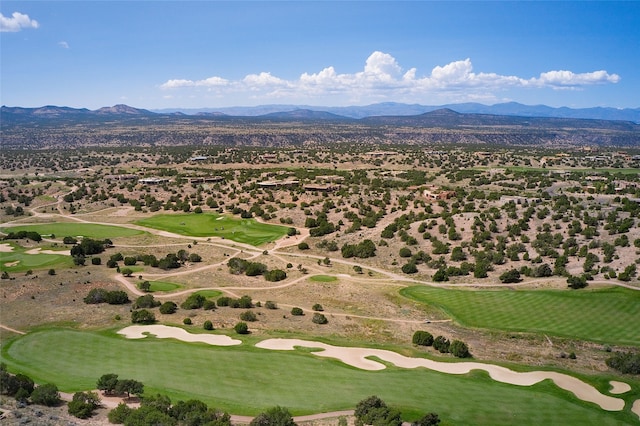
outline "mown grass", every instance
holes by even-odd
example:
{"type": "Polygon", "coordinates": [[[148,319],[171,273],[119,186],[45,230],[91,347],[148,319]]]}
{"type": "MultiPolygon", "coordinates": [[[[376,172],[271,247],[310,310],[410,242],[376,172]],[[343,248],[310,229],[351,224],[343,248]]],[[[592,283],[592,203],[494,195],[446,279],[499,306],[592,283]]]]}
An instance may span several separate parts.
{"type": "Polygon", "coordinates": [[[246,243],[256,246],[276,240],[287,234],[288,228],[282,226],[260,223],[253,219],[242,219],[216,214],[193,214],[162,214],[139,220],[136,224],[147,227],[166,231],[186,236],[201,237],[216,236],[242,243],[246,243]]]}
{"type": "Polygon", "coordinates": [[[415,286],[400,290],[401,295],[420,302],[438,307],[464,326],[511,331],[537,332],[560,336],[612,344],[640,345],[640,326],[634,326],[640,323],[640,292],[622,288],[571,291],[567,290],[484,290],[478,291],[441,289],[423,286],[415,286]]]}
{"type": "Polygon", "coordinates": [[[0,271],[5,271],[9,273],[24,272],[29,270],[48,269],[58,267],[69,267],[73,266],[73,261],[67,249],[63,254],[26,254],[27,249],[17,244],[8,243],[13,247],[13,252],[0,252],[0,271]]]}
{"type": "MultiPolygon", "coordinates": [[[[400,408],[408,420],[414,420],[426,412],[435,411],[449,424],[502,425],[578,424],[583,425],[609,425],[632,424],[635,418],[628,412],[605,412],[595,405],[578,400],[571,394],[547,382],[529,387],[520,387],[496,382],[480,371],[458,377],[422,369],[408,370],[392,367],[376,372],[368,372],[347,366],[336,360],[320,358],[306,351],[271,351],[258,349],[249,344],[231,347],[215,347],[202,344],[190,344],[164,339],[129,340],[112,334],[53,329],[33,332],[3,345],[2,358],[11,371],[25,373],[40,382],[54,382],[64,391],[71,392],[95,388],[96,381],[102,374],[112,373],[142,381],[148,393],[162,392],[170,396],[173,401],[197,398],[212,406],[237,414],[254,415],[276,405],[285,406],[295,415],[354,408],[358,401],[373,394],[400,408]]],[[[607,389],[605,378],[594,378],[600,388],[607,389]]]]}
{"type": "Polygon", "coordinates": [[[182,287],[181,285],[174,283],[170,282],[158,281],[150,281],[150,291],[153,292],[168,292],[182,287]]]}
{"type": "Polygon", "coordinates": [[[71,222],[56,222],[52,223],[27,225],[4,228],[0,229],[4,233],[23,231],[34,231],[44,235],[49,235],[53,234],[58,238],[62,238],[66,236],[79,237],[86,237],[96,239],[110,239],[120,237],[128,237],[145,233],[142,231],[123,227],[115,226],[71,222]]]}
{"type": "Polygon", "coordinates": [[[309,277],[310,282],[311,281],[320,282],[331,282],[336,281],[339,279],[338,278],[334,276],[322,275],[316,275],[309,277]]]}
{"type": "Polygon", "coordinates": [[[195,293],[201,295],[206,298],[216,298],[224,294],[220,291],[216,290],[200,290],[195,293]]]}

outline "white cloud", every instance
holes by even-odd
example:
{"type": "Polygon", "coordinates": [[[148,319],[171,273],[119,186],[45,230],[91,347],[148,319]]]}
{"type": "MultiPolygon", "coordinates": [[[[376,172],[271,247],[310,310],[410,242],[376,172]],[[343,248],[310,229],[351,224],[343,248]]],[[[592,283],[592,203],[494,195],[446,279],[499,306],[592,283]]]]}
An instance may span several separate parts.
{"type": "Polygon", "coordinates": [[[454,99],[461,102],[483,99],[499,99],[498,93],[513,88],[524,88],[579,89],[590,85],[618,83],[620,77],[603,70],[585,73],[574,73],[570,71],[549,71],[541,73],[538,77],[520,77],[487,72],[475,72],[470,58],[435,66],[428,75],[419,76],[416,67],[405,71],[391,54],[375,51],[367,58],[361,72],[339,74],[332,65],[314,73],[303,72],[298,79],[286,80],[266,72],[250,74],[239,80],[229,80],[215,76],[203,80],[171,79],[160,85],[163,90],[191,88],[195,90],[202,87],[220,97],[227,95],[243,96],[260,101],[268,101],[272,98],[287,99],[291,101],[301,100],[305,102],[316,100],[357,101],[376,101],[385,100],[413,102],[429,99],[454,99]]]}
{"type": "Polygon", "coordinates": [[[575,88],[579,86],[598,84],[615,83],[620,82],[620,77],[616,74],[610,74],[603,70],[586,73],[578,73],[578,74],[565,70],[558,70],[541,73],[539,78],[531,80],[533,84],[541,86],[549,86],[555,88],[575,88]]]}
{"type": "Polygon", "coordinates": [[[59,43],[58,41],[58,46],[59,46],[65,49],[69,49],[70,48],[69,44],[65,41],[60,41],[59,43]]]}
{"type": "Polygon", "coordinates": [[[39,23],[35,20],[31,19],[28,15],[18,12],[14,12],[10,17],[6,17],[0,13],[0,32],[16,32],[20,31],[24,28],[32,28],[36,29],[39,27],[39,23]]]}

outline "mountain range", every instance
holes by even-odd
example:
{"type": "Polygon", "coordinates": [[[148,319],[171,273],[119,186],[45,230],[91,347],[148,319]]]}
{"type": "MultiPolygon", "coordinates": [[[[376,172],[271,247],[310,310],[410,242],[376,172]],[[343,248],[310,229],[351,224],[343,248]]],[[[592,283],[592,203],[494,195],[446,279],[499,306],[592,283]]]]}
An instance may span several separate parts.
{"type": "Polygon", "coordinates": [[[30,120],[38,118],[76,119],[89,118],[96,119],[114,117],[159,118],[166,115],[192,117],[250,117],[267,119],[310,120],[356,120],[373,117],[406,116],[417,116],[434,111],[447,110],[462,114],[477,114],[497,116],[613,120],[619,120],[640,123],[640,108],[630,108],[620,109],[605,107],[574,109],[566,107],[555,108],[544,105],[525,105],[513,102],[490,105],[475,103],[467,103],[432,106],[386,102],[363,106],[329,107],[298,105],[268,105],[245,107],[225,107],[219,108],[147,110],[124,105],[118,105],[92,110],[84,108],[74,108],[55,106],[46,106],[35,108],[12,107],[2,106],[1,112],[3,120],[18,121],[30,120]]]}
{"type": "Polygon", "coordinates": [[[534,117],[573,118],[632,121],[640,124],[640,108],[628,108],[622,109],[607,107],[582,108],[578,109],[563,107],[556,108],[544,105],[526,105],[514,102],[486,105],[478,103],[468,103],[437,105],[427,105],[387,102],[361,106],[332,107],[299,105],[266,105],[246,107],[234,107],[187,109],[167,109],[153,110],[154,112],[163,113],[203,114],[212,113],[234,116],[261,116],[269,114],[305,110],[319,112],[324,112],[348,118],[357,119],[374,116],[399,116],[418,115],[441,109],[449,109],[459,113],[481,114],[534,117]]]}

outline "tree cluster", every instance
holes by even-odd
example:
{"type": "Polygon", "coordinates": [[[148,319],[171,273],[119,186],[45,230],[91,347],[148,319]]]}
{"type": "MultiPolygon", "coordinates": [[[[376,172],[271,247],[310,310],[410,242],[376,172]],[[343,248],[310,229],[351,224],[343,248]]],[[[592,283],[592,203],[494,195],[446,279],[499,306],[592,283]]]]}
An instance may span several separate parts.
{"type": "Polygon", "coordinates": [[[25,403],[30,400],[32,404],[47,406],[55,406],[61,403],[60,394],[56,385],[48,383],[36,386],[31,378],[23,374],[19,374],[13,375],[8,372],[4,363],[0,363],[0,394],[10,396],[21,402],[25,403]]]}
{"type": "Polygon", "coordinates": [[[127,293],[121,290],[115,290],[111,291],[101,288],[94,288],[84,297],[83,301],[87,304],[95,304],[106,303],[114,305],[119,305],[129,303],[130,301],[127,293]]]}
{"type": "Polygon", "coordinates": [[[633,374],[637,375],[640,374],[640,353],[626,352],[615,352],[611,357],[606,360],[606,365],[624,374],[633,374]]]}
{"type": "Polygon", "coordinates": [[[209,407],[202,401],[193,399],[172,404],[170,398],[165,395],[157,394],[142,397],[139,408],[131,408],[122,403],[108,413],[109,423],[131,426],[161,425],[166,426],[231,426],[229,414],[209,407]]]}

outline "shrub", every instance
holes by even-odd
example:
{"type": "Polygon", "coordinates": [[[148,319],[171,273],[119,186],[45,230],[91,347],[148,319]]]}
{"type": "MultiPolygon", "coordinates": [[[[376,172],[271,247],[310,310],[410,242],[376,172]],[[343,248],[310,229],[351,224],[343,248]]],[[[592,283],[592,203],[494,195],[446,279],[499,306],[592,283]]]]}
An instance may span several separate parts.
{"type": "Polygon", "coordinates": [[[516,283],[520,281],[520,272],[516,269],[512,269],[508,271],[507,271],[500,275],[499,279],[500,279],[502,283],[516,283]]]}
{"type": "Polygon", "coordinates": [[[277,406],[259,414],[249,423],[249,426],[297,426],[293,419],[291,415],[287,409],[277,406]]]}
{"type": "Polygon", "coordinates": [[[447,272],[448,271],[444,268],[439,268],[433,276],[433,281],[436,282],[440,282],[447,281],[449,280],[447,272]]]}
{"type": "Polygon", "coordinates": [[[211,321],[210,320],[206,320],[203,325],[203,328],[206,330],[213,330],[213,325],[211,321]]]}
{"type": "Polygon", "coordinates": [[[399,256],[403,258],[408,258],[412,256],[412,253],[410,249],[406,247],[402,247],[399,252],[399,256]]]}
{"type": "Polygon", "coordinates": [[[274,282],[280,281],[286,279],[287,275],[285,271],[279,269],[275,269],[265,273],[264,276],[267,281],[274,282]]]}
{"type": "Polygon", "coordinates": [[[299,307],[295,307],[291,309],[291,314],[295,316],[300,316],[304,315],[304,311],[300,308],[299,307]]]}
{"type": "Polygon", "coordinates": [[[132,323],[151,324],[156,321],[155,316],[153,313],[145,309],[137,310],[132,311],[131,315],[131,319],[132,323]]]}
{"type": "Polygon", "coordinates": [[[171,301],[167,301],[161,305],[159,309],[160,313],[165,314],[172,314],[176,312],[177,310],[177,305],[176,303],[171,301]]]}
{"type": "Polygon", "coordinates": [[[73,396],[71,401],[68,404],[68,413],[78,418],[85,419],[90,417],[93,415],[93,411],[100,405],[100,399],[97,393],[93,392],[76,392],[73,396]]]}
{"type": "Polygon", "coordinates": [[[434,343],[434,338],[432,334],[426,331],[418,330],[413,335],[412,339],[412,343],[416,345],[426,346],[430,346],[434,343]]]}
{"type": "Polygon", "coordinates": [[[187,317],[183,319],[183,324],[186,325],[192,325],[193,322],[192,322],[191,318],[187,317]]]}
{"type": "Polygon", "coordinates": [[[127,256],[129,257],[125,257],[123,261],[125,266],[132,266],[136,264],[137,262],[137,261],[136,257],[130,256],[132,257],[127,256]]]}
{"type": "Polygon", "coordinates": [[[193,293],[180,305],[182,309],[188,309],[186,310],[197,309],[202,308],[206,299],[202,294],[193,293]]]}
{"type": "Polygon", "coordinates": [[[322,305],[317,303],[313,305],[312,309],[315,311],[319,311],[319,312],[324,310],[322,305]]]}
{"type": "Polygon", "coordinates": [[[584,288],[588,286],[587,279],[585,275],[581,275],[583,276],[569,276],[567,279],[568,287],[574,289],[579,289],[584,288]]]}
{"type": "Polygon", "coordinates": [[[266,301],[265,304],[265,308],[268,309],[273,309],[271,310],[277,309],[277,304],[275,302],[271,301],[266,301]]]}
{"type": "Polygon", "coordinates": [[[151,294],[147,294],[137,298],[135,303],[134,304],[133,308],[135,309],[142,308],[153,308],[157,307],[161,305],[161,302],[155,300],[153,295],[151,294]]]}
{"type": "Polygon", "coordinates": [[[450,341],[446,338],[442,336],[438,336],[434,339],[433,346],[436,350],[437,350],[442,353],[448,353],[449,351],[450,345],[450,341]]]}
{"type": "Polygon", "coordinates": [[[470,351],[469,353],[468,347],[464,342],[457,340],[453,340],[450,345],[449,350],[455,357],[462,358],[466,358],[471,356],[470,351]]]}
{"type": "Polygon", "coordinates": [[[216,308],[216,302],[212,300],[207,299],[203,304],[202,308],[205,310],[215,310],[216,308]]]}
{"type": "Polygon", "coordinates": [[[93,257],[91,260],[91,264],[94,265],[101,265],[101,258],[97,257],[93,257]]]}
{"type": "Polygon", "coordinates": [[[231,303],[232,298],[227,296],[222,296],[217,299],[217,306],[221,307],[230,306],[230,301],[231,303]]]}
{"type": "Polygon", "coordinates": [[[328,322],[327,318],[323,314],[319,313],[315,313],[312,319],[312,322],[316,324],[327,324],[328,322]]]}
{"type": "Polygon", "coordinates": [[[252,311],[246,311],[240,314],[240,319],[244,321],[252,322],[257,321],[257,318],[254,312],[252,311]]]}
{"type": "Polygon", "coordinates": [[[414,274],[418,272],[418,270],[416,264],[412,262],[406,263],[408,264],[403,265],[401,269],[403,273],[408,274],[414,274]]]}
{"type": "Polygon", "coordinates": [[[299,250],[307,250],[311,247],[309,247],[308,243],[304,242],[302,242],[297,245],[297,246],[299,250]]]}
{"type": "Polygon", "coordinates": [[[248,325],[244,322],[238,322],[234,327],[235,332],[239,334],[248,334],[249,332],[248,325]]]}
{"type": "Polygon", "coordinates": [[[49,384],[44,384],[35,388],[31,395],[31,401],[35,404],[47,406],[55,406],[59,404],[61,400],[59,392],[57,386],[54,384],[47,383],[49,384]]]}
{"type": "Polygon", "coordinates": [[[624,374],[640,374],[640,353],[626,352],[615,352],[613,356],[607,359],[606,362],[607,366],[615,369],[624,374]]]}
{"type": "Polygon", "coordinates": [[[258,262],[250,262],[247,266],[245,273],[245,275],[250,276],[256,276],[264,274],[267,270],[267,266],[263,264],[258,262]]]}

